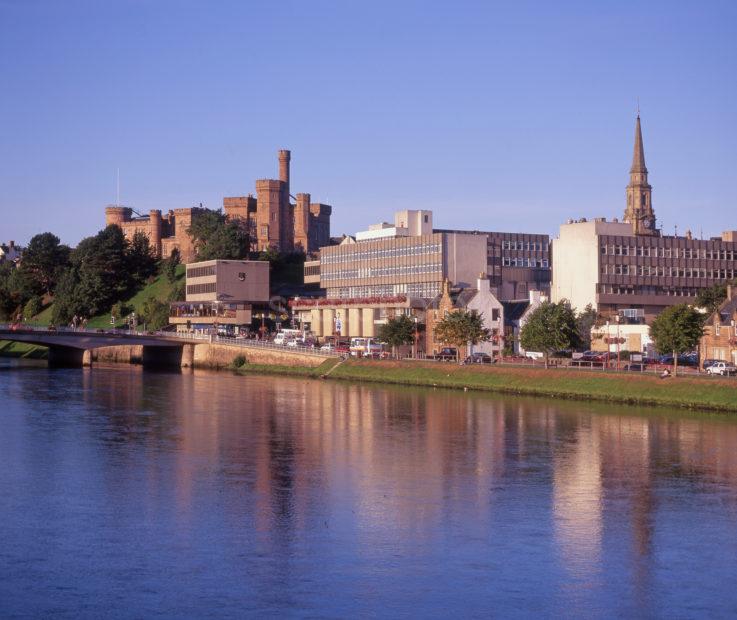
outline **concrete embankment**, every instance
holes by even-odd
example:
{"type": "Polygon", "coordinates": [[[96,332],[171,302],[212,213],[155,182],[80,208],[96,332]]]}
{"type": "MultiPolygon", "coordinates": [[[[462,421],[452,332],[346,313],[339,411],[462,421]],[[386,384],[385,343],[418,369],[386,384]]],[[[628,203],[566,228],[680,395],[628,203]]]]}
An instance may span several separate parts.
{"type": "Polygon", "coordinates": [[[231,366],[236,358],[243,356],[249,364],[312,368],[320,365],[327,359],[333,359],[326,356],[312,355],[282,350],[253,347],[246,347],[217,343],[206,343],[188,344],[176,348],[177,359],[171,358],[172,354],[168,349],[146,348],[139,346],[127,346],[105,347],[92,350],[92,362],[147,364],[178,365],[189,367],[211,369],[221,369],[231,366]]]}

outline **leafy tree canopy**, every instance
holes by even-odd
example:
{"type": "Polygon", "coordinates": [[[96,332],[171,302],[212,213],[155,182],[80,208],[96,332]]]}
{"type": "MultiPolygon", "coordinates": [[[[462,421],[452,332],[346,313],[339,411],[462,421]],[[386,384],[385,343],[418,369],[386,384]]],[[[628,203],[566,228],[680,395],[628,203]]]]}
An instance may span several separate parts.
{"type": "Polygon", "coordinates": [[[408,316],[404,314],[388,319],[386,323],[380,326],[378,332],[378,339],[390,345],[394,351],[396,347],[413,343],[415,335],[415,322],[408,316]]]}
{"type": "Polygon", "coordinates": [[[38,295],[52,293],[61,274],[68,264],[70,253],[70,247],[61,244],[59,238],[49,232],[33,236],[23,253],[18,272],[17,289],[25,299],[38,295]]]}
{"type": "Polygon", "coordinates": [[[223,259],[242,259],[248,257],[250,244],[248,232],[245,222],[238,218],[227,220],[221,211],[206,210],[193,215],[192,222],[187,231],[193,238],[198,259],[202,260],[223,259]]]}
{"type": "Polygon", "coordinates": [[[578,325],[575,314],[568,301],[563,300],[557,303],[545,302],[532,312],[520,333],[520,341],[524,349],[532,351],[538,351],[544,353],[546,368],[549,355],[555,351],[579,347],[581,342],[578,325]]]}
{"type": "Polygon", "coordinates": [[[475,311],[458,310],[449,313],[435,325],[435,340],[459,348],[469,343],[474,345],[489,340],[491,336],[490,330],[484,327],[482,315],[475,311]]]}
{"type": "Polygon", "coordinates": [[[703,320],[707,318],[716,311],[726,298],[727,294],[727,284],[737,285],[737,278],[729,283],[720,283],[706,289],[702,289],[698,295],[695,302],[695,306],[706,309],[706,314],[702,316],[703,320]]]}
{"type": "Polygon", "coordinates": [[[656,317],[650,328],[650,335],[655,343],[656,349],[661,355],[672,353],[674,357],[674,363],[677,364],[677,356],[696,348],[703,333],[703,316],[698,312],[686,304],[680,304],[666,308],[656,317]]]}
{"type": "Polygon", "coordinates": [[[588,350],[591,346],[591,329],[597,324],[598,318],[598,314],[591,304],[588,304],[585,309],[576,316],[576,321],[579,343],[580,346],[588,350]]]}

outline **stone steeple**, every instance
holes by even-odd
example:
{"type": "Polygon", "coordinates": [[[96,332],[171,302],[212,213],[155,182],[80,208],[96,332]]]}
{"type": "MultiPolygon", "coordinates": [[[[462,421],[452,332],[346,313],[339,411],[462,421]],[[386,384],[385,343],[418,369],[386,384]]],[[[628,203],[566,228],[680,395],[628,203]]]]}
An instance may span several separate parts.
{"type": "Polygon", "coordinates": [[[635,234],[654,236],[659,234],[656,228],[656,220],[651,201],[652,188],[648,182],[648,172],[646,168],[640,118],[639,113],[636,120],[633,160],[630,172],[630,182],[626,190],[626,196],[627,202],[624,217],[624,221],[632,224],[635,234]]]}

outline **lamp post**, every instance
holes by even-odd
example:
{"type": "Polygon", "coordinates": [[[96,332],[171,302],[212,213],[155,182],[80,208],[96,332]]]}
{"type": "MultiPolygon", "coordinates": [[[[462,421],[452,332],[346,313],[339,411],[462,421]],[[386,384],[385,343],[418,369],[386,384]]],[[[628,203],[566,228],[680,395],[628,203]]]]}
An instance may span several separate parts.
{"type": "Polygon", "coordinates": [[[418,326],[418,318],[415,314],[413,317],[414,323],[414,348],[413,357],[416,358],[418,357],[418,343],[419,339],[418,326]]]}
{"type": "Polygon", "coordinates": [[[619,327],[620,323],[620,316],[618,313],[615,318],[617,327],[617,366],[616,368],[618,372],[620,368],[620,331],[619,327]]]}

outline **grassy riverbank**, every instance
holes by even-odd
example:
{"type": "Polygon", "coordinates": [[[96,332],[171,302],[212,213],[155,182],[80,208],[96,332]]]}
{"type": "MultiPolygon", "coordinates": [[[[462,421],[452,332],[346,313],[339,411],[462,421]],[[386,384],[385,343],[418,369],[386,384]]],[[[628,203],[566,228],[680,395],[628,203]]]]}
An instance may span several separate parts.
{"type": "Polygon", "coordinates": [[[29,359],[46,359],[48,356],[48,349],[44,347],[20,342],[4,341],[0,341],[0,357],[24,358],[29,359]]]}
{"type": "Polygon", "coordinates": [[[267,364],[258,364],[248,363],[241,366],[232,366],[229,368],[239,374],[273,374],[295,376],[310,378],[319,378],[331,371],[337,364],[339,360],[330,359],[325,361],[317,367],[309,367],[267,364]]]}
{"type": "Polygon", "coordinates": [[[315,368],[247,364],[236,371],[243,374],[254,373],[268,373],[317,378],[329,373],[329,378],[364,382],[489,391],[503,393],[642,405],[653,405],[704,410],[737,412],[737,380],[706,377],[683,377],[664,379],[649,375],[597,373],[576,370],[531,368],[507,366],[495,367],[461,366],[449,364],[413,362],[365,361],[349,360],[340,364],[332,359],[315,368]]]}

